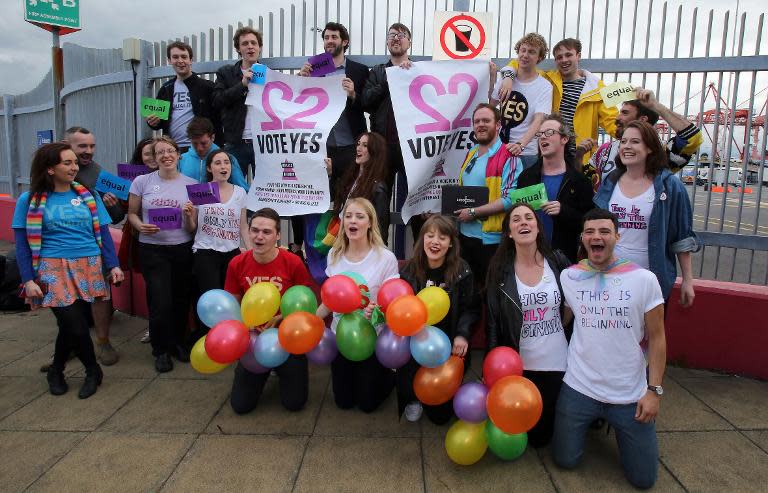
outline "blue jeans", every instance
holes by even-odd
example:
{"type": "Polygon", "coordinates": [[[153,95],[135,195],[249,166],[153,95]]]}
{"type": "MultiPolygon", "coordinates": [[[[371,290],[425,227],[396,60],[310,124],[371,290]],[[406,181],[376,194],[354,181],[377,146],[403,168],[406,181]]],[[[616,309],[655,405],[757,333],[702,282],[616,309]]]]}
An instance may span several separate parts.
{"type": "Polygon", "coordinates": [[[635,420],[636,404],[609,404],[597,401],[575,390],[563,382],[557,404],[552,445],[552,458],[558,466],[569,469],[576,467],[580,461],[583,454],[585,437],[591,423],[598,418],[604,418],[615,430],[621,461],[625,476],[632,485],[638,488],[649,488],[653,486],[658,476],[658,447],[655,429],[655,422],[641,423],[635,420]]]}
{"type": "Polygon", "coordinates": [[[241,142],[237,143],[228,143],[224,145],[224,150],[232,154],[238,161],[244,177],[248,180],[248,171],[250,167],[252,172],[251,176],[255,176],[255,155],[253,145],[252,143],[241,142]]]}

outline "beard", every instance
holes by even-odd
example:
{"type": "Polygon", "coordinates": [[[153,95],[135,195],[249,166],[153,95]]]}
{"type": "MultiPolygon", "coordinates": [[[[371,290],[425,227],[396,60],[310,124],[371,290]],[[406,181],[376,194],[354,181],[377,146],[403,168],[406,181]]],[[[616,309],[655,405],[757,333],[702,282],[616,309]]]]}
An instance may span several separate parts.
{"type": "Polygon", "coordinates": [[[483,145],[487,145],[491,143],[492,143],[496,136],[495,132],[489,131],[487,134],[487,136],[481,137],[476,134],[475,133],[475,138],[478,144],[483,145]]]}
{"type": "Polygon", "coordinates": [[[344,48],[343,44],[339,44],[339,45],[333,47],[332,51],[325,50],[328,52],[334,57],[336,57],[342,54],[344,50],[344,48]]]}

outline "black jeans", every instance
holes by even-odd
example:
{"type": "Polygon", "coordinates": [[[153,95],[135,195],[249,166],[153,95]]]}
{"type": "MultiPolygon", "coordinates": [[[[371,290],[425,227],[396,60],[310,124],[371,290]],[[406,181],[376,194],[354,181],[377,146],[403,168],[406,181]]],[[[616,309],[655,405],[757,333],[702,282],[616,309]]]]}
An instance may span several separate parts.
{"type": "Polygon", "coordinates": [[[176,348],[184,343],[188,322],[190,298],[192,290],[193,259],[191,249],[192,241],[177,245],[157,245],[140,243],[144,279],[147,287],[149,315],[149,328],[153,356],[175,352],[176,348]]]}
{"type": "MultiPolygon", "coordinates": [[[[223,289],[228,265],[231,260],[240,253],[239,248],[228,252],[220,252],[215,250],[201,249],[193,253],[194,269],[194,275],[196,282],[197,289],[193,297],[192,304],[197,318],[196,308],[197,302],[202,294],[213,289],[223,289]]],[[[199,330],[194,333],[192,339],[193,343],[206,334],[210,328],[206,326],[197,317],[199,330]]]]}
{"type": "Polygon", "coordinates": [[[332,171],[330,181],[330,190],[332,200],[336,199],[336,187],[339,186],[342,177],[349,166],[354,166],[356,154],[356,145],[344,146],[339,147],[327,146],[327,155],[332,161],[332,171]]]}
{"type": "Polygon", "coordinates": [[[483,244],[481,239],[474,238],[459,234],[461,257],[468,263],[474,276],[475,284],[478,291],[484,295],[485,291],[485,287],[490,260],[498,248],[498,244],[483,244]]]}
{"type": "Polygon", "coordinates": [[[91,304],[83,300],[79,299],[67,307],[52,307],[51,309],[57,321],[58,329],[52,366],[57,371],[63,371],[65,367],[70,351],[73,350],[86,369],[90,369],[97,366],[93,343],[89,331],[88,316],[91,311],[91,304]]]}
{"type": "MultiPolygon", "coordinates": [[[[416,373],[421,367],[412,357],[407,364],[396,371],[396,389],[398,396],[399,412],[401,414],[408,403],[418,400],[413,389],[413,383],[416,373]]],[[[422,404],[424,413],[431,422],[437,425],[443,425],[449,422],[454,415],[453,404],[453,400],[449,399],[447,402],[439,405],[430,405],[422,404]]],[[[464,361],[464,373],[466,374],[471,364],[471,352],[467,351],[464,361]]]]}
{"type": "Polygon", "coordinates": [[[532,429],[528,431],[528,442],[532,447],[537,448],[545,446],[550,443],[553,434],[555,414],[557,401],[565,372],[551,371],[526,371],[522,375],[534,383],[541,394],[543,406],[542,415],[537,423],[532,429]]]}
{"type": "Polygon", "coordinates": [[[362,412],[369,413],[375,411],[388,396],[394,386],[395,378],[394,372],[380,364],[375,354],[365,360],[358,362],[353,362],[338,354],[331,365],[334,399],[337,406],[342,409],[350,409],[356,405],[362,412]]]}
{"type": "MultiPolygon", "coordinates": [[[[280,381],[280,396],[283,407],[290,411],[297,411],[302,409],[308,400],[308,363],[305,355],[290,355],[286,362],[274,369],[280,381]]],[[[256,374],[250,372],[238,363],[235,370],[230,400],[231,408],[238,414],[245,414],[255,409],[271,372],[256,374]]]]}

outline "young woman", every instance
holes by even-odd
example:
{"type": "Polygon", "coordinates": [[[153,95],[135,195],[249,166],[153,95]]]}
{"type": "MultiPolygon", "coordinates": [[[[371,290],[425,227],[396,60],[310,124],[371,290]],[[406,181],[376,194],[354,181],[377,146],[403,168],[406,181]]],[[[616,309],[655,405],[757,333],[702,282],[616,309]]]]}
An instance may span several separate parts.
{"type": "MultiPolygon", "coordinates": [[[[453,354],[464,358],[465,373],[469,368],[471,361],[469,347],[472,326],[479,318],[479,299],[475,293],[473,275],[467,262],[460,258],[458,232],[454,220],[440,215],[433,215],[426,220],[421,229],[415,247],[414,255],[400,271],[400,277],[408,282],[416,293],[428,286],[437,286],[446,290],[450,299],[450,309],[446,317],[436,326],[445,332],[453,343],[453,354]]],[[[419,366],[412,357],[408,364],[397,371],[396,376],[399,410],[410,421],[417,421],[422,413],[422,406],[418,401],[413,390],[413,380],[419,366]]],[[[425,406],[426,415],[433,423],[441,425],[447,423],[453,415],[453,406],[451,400],[439,406],[425,406]]]]}
{"type": "Polygon", "coordinates": [[[196,184],[194,180],[181,174],[177,168],[178,156],[178,145],[169,137],[160,137],[155,141],[153,152],[159,170],[135,178],[130,189],[129,199],[128,220],[139,233],[139,247],[147,290],[149,311],[149,328],[155,367],[158,372],[167,372],[174,368],[170,356],[174,356],[180,361],[189,361],[188,349],[184,346],[190,297],[193,262],[192,257],[192,236],[189,230],[171,223],[164,224],[163,229],[150,221],[150,209],[164,209],[164,219],[174,215],[181,215],[183,224],[187,220],[180,210],[188,198],[186,186],[196,184]]]}
{"type": "Polygon", "coordinates": [[[667,157],[657,134],[652,126],[642,120],[627,124],[622,136],[616,161],[616,169],[604,179],[593,200],[598,207],[611,211],[618,216],[620,238],[616,246],[616,257],[628,259],[656,274],[665,300],[668,300],[677,275],[676,260],[680,263],[682,279],[680,304],[685,307],[691,306],[695,297],[690,253],[698,251],[699,245],[692,228],[692,209],[688,195],[679,178],[672,174],[667,167],[667,157]]]}
{"type": "Polygon", "coordinates": [[[50,394],[63,395],[68,389],[63,373],[69,353],[72,349],[85,367],[86,376],[78,395],[80,399],[88,398],[95,393],[103,378],[102,370],[97,362],[89,330],[90,303],[107,296],[108,292],[101,264],[106,264],[111,282],[119,284],[123,279],[108,226],[112,221],[99,196],[73,180],[79,169],[76,155],[67,143],[50,143],[39,148],[33,158],[30,174],[30,191],[22,194],[17,202],[12,224],[15,235],[17,256],[25,296],[32,307],[50,307],[56,318],[59,331],[56,339],[54,357],[47,373],[50,394]]]}
{"type": "MultiPolygon", "coordinates": [[[[246,209],[247,192],[241,187],[228,182],[232,172],[232,166],[229,155],[225,150],[212,151],[206,161],[206,175],[208,183],[216,183],[219,188],[220,203],[202,205],[196,208],[189,200],[184,205],[183,210],[187,219],[186,226],[190,232],[196,232],[192,248],[194,260],[194,269],[199,295],[209,290],[223,288],[229,263],[233,258],[240,254],[241,238],[244,242],[246,250],[250,249],[246,209]]],[[[201,327],[207,333],[208,328],[203,328],[201,322],[201,327]]]]}
{"type": "MultiPolygon", "coordinates": [[[[375,301],[381,284],[388,279],[399,277],[397,260],[392,252],[387,250],[379,233],[377,215],[372,203],[366,199],[357,197],[347,200],[342,212],[342,227],[329,254],[326,273],[329,277],[344,272],[354,272],[361,275],[366,281],[369,289],[371,303],[364,309],[368,319],[376,305],[375,301]]],[[[391,370],[383,367],[374,354],[364,361],[354,362],[339,354],[332,364],[332,383],[336,405],[345,410],[356,406],[366,413],[374,411],[387,398],[394,384],[394,375],[391,370]]],[[[317,311],[318,316],[324,318],[331,312],[322,304],[317,311]]],[[[335,313],[331,328],[335,331],[340,316],[335,313]]]]}
{"type": "Polygon", "coordinates": [[[528,441],[534,448],[548,444],[552,436],[556,404],[565,370],[573,315],[563,302],[560,272],[571,264],[566,256],[558,251],[552,252],[546,241],[539,217],[529,205],[518,202],[507,214],[504,220],[501,243],[490,264],[487,290],[489,350],[499,346],[508,346],[518,351],[523,361],[524,375],[536,385],[542,395],[543,411],[540,420],[528,433],[528,441]]]}

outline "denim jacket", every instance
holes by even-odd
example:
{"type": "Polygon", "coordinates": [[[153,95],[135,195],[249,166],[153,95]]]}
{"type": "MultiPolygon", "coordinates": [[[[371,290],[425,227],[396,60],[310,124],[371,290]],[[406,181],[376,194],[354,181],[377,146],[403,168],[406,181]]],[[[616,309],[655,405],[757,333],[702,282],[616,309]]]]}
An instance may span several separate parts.
{"type": "MultiPolygon", "coordinates": [[[[684,252],[696,252],[701,248],[692,226],[692,209],[689,198],[682,182],[666,168],[653,179],[655,197],[648,227],[648,245],[649,269],[657,276],[664,298],[668,299],[677,276],[676,263],[676,254],[684,252]]],[[[595,206],[608,210],[613,191],[623,171],[616,169],[602,182],[594,198],[595,206]]]]}

